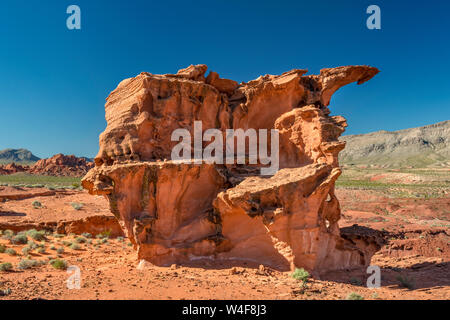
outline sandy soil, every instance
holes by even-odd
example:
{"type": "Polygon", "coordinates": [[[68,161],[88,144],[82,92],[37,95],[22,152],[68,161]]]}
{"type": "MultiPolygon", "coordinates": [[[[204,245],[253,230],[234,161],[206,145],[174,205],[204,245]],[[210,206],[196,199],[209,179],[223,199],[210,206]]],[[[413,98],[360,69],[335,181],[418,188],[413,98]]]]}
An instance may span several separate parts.
{"type": "MultiPolygon", "coordinates": [[[[345,270],[323,274],[319,279],[310,279],[305,288],[287,272],[280,272],[259,266],[245,265],[238,267],[214,263],[210,261],[198,261],[188,266],[157,267],[144,263],[139,264],[135,252],[127,239],[115,238],[107,240],[91,239],[91,243],[80,243],[80,250],[74,250],[64,245],[75,240],[76,235],[68,235],[58,238],[52,233],[43,244],[46,248],[46,253],[32,252],[30,259],[47,261],[59,255],[52,248],[65,247],[64,253],[60,254],[60,258],[79,268],[81,277],[81,289],[68,289],[66,281],[72,274],[62,270],[58,270],[47,264],[23,270],[16,266],[23,257],[20,252],[25,245],[12,245],[5,239],[0,239],[0,243],[16,250],[19,256],[12,256],[0,252],[0,262],[12,262],[13,270],[6,272],[0,271],[0,299],[345,299],[352,291],[367,299],[450,299],[450,239],[449,234],[450,198],[422,199],[391,199],[374,191],[360,190],[337,190],[344,212],[340,224],[342,228],[355,224],[383,231],[387,244],[373,257],[372,264],[381,267],[381,289],[370,289],[365,286],[368,275],[365,270],[345,270]],[[412,289],[404,288],[399,280],[399,275],[406,279],[412,289]]],[[[110,215],[106,201],[100,197],[93,197],[82,191],[73,191],[0,203],[0,222],[2,226],[19,225],[25,221],[50,221],[61,219],[80,219],[90,215],[110,215]],[[71,207],[70,202],[83,203],[83,208],[79,211],[71,207]],[[30,204],[35,200],[41,202],[44,208],[36,209],[30,204]]]]}

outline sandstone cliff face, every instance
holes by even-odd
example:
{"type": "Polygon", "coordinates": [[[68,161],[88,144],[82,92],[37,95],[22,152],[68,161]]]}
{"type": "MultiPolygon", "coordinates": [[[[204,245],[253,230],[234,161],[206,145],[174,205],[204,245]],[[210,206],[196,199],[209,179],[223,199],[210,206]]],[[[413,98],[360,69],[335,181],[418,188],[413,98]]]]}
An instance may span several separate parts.
{"type": "Polygon", "coordinates": [[[246,83],[238,84],[234,81],[220,78],[214,71],[205,78],[206,65],[197,65],[180,70],[177,74],[155,75],[143,73],[134,78],[122,81],[108,98],[105,107],[107,128],[100,136],[100,149],[95,161],[96,166],[83,178],[82,184],[92,194],[103,194],[109,199],[111,210],[138,251],[138,256],[158,265],[169,265],[173,263],[187,263],[194,259],[207,259],[256,262],[283,270],[302,267],[314,272],[367,265],[378,245],[370,241],[353,241],[351,236],[341,237],[338,225],[340,214],[339,202],[334,194],[334,184],[340,173],[337,157],[346,144],[337,140],[346,127],[345,119],[339,116],[331,117],[327,108],[332,94],[342,86],[352,82],[363,83],[379,72],[375,67],[353,66],[325,69],[318,75],[305,76],[306,70],[293,70],[278,76],[267,75],[246,83]],[[184,128],[193,134],[194,121],[202,121],[202,131],[213,128],[224,131],[228,129],[277,129],[279,133],[279,159],[280,169],[274,176],[259,176],[258,165],[231,164],[179,163],[170,160],[172,148],[179,142],[170,140],[173,129],[184,128]]]}

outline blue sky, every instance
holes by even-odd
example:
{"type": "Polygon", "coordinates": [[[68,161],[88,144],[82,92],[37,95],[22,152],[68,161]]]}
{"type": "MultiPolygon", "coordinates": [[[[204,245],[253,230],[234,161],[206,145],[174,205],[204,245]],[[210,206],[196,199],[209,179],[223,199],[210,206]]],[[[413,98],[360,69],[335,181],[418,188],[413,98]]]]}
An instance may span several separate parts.
{"type": "Polygon", "coordinates": [[[121,80],[146,71],[153,73],[172,73],[191,64],[204,63],[223,77],[246,82],[263,74],[278,74],[294,68],[306,68],[310,73],[318,73],[321,68],[365,64],[378,67],[381,71],[374,79],[360,86],[353,84],[343,88],[334,95],[330,107],[333,114],[346,116],[349,125],[346,134],[365,133],[380,130],[395,130],[424,125],[450,119],[450,5],[447,1],[363,0],[269,1],[231,0],[161,1],[39,0],[21,1],[3,0],[0,5],[0,148],[27,148],[40,157],[47,157],[59,152],[92,157],[98,152],[98,134],[105,129],[104,110],[105,99],[121,80]],[[81,7],[81,30],[67,30],[66,25],[66,9],[71,3],[81,7]],[[366,7],[376,3],[381,9],[381,30],[367,30],[366,25],[366,7]]]}

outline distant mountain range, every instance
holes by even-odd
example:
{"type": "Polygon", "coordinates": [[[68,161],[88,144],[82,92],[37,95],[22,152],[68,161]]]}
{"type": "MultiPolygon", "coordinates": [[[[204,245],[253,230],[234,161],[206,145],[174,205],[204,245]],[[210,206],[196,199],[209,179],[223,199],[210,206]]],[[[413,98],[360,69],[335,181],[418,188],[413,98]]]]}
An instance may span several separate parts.
{"type": "Polygon", "coordinates": [[[25,149],[3,149],[5,150],[0,150],[0,164],[6,164],[14,162],[14,163],[19,164],[31,164],[39,160],[40,160],[40,158],[35,156],[29,150],[25,149]]]}
{"type": "Polygon", "coordinates": [[[340,139],[347,142],[345,149],[339,155],[340,163],[346,165],[371,165],[385,167],[450,167],[450,120],[449,120],[421,127],[401,130],[392,132],[386,131],[381,131],[365,134],[344,136],[340,139]]]}
{"type": "MultiPolygon", "coordinates": [[[[2,164],[17,163],[15,164],[27,165],[32,164],[41,159],[40,158],[32,154],[32,152],[26,149],[5,149],[0,151],[0,165],[2,164]]],[[[80,158],[84,159],[88,162],[93,162],[93,158],[81,157],[80,158]]]]}

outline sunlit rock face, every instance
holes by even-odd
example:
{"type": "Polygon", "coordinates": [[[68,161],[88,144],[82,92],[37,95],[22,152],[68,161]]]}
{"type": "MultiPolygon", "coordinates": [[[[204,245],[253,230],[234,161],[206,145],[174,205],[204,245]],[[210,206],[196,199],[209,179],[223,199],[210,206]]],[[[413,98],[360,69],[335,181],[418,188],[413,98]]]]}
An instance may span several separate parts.
{"type": "Polygon", "coordinates": [[[341,87],[352,82],[363,83],[379,72],[376,68],[365,66],[351,66],[320,70],[320,75],[305,75],[306,70],[295,69],[278,76],[266,75],[247,83],[239,84],[235,81],[221,78],[215,71],[206,76],[207,67],[203,65],[192,65],[173,74],[157,75],[142,73],[134,78],[124,80],[108,97],[105,107],[107,127],[100,137],[100,150],[95,159],[95,167],[83,178],[82,185],[92,194],[101,194],[108,198],[111,210],[119,221],[125,233],[137,249],[139,258],[157,265],[183,264],[203,259],[241,263],[246,262],[266,265],[281,270],[303,267],[312,272],[318,272],[369,265],[372,254],[380,248],[374,239],[365,239],[359,234],[357,242],[351,235],[341,236],[338,224],[340,217],[340,205],[334,193],[335,183],[341,172],[338,162],[338,154],[346,145],[338,140],[347,125],[343,117],[330,115],[328,107],[332,94],[341,87]],[[228,129],[277,129],[279,134],[279,171],[270,176],[261,176],[258,168],[262,165],[204,163],[171,161],[171,151],[179,141],[172,141],[172,132],[182,127],[194,135],[194,121],[202,121],[202,132],[215,128],[224,132],[228,129]]]}

